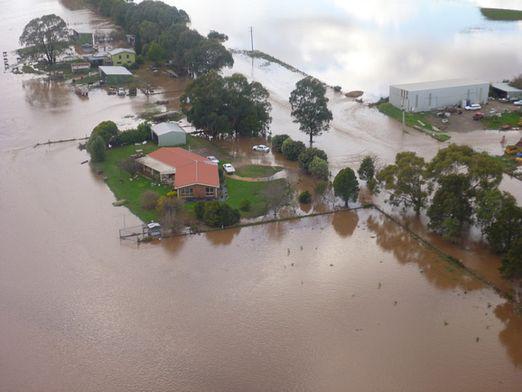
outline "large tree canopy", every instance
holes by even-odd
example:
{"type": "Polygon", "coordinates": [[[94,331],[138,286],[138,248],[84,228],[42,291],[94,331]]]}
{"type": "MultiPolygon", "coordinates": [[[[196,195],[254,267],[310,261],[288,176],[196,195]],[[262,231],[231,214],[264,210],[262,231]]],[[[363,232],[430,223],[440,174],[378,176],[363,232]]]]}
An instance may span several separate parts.
{"type": "Polygon", "coordinates": [[[25,27],[22,34],[19,39],[21,45],[27,47],[27,53],[36,58],[44,57],[49,64],[54,64],[58,55],[67,49],[69,45],[69,33],[65,21],[60,17],[54,14],[46,15],[39,18],[32,19],[25,27]]]}
{"type": "Polygon", "coordinates": [[[309,135],[310,141],[310,146],[313,142],[313,137],[318,136],[329,129],[330,121],[334,118],[327,105],[329,100],[325,97],[326,89],[322,83],[316,79],[311,77],[307,77],[297,83],[295,90],[291,92],[290,101],[294,122],[299,123],[301,131],[309,135]]]}
{"type": "Polygon", "coordinates": [[[270,112],[272,107],[268,101],[269,95],[268,91],[258,82],[249,82],[243,75],[235,74],[230,77],[223,77],[214,72],[210,72],[195,80],[190,84],[181,100],[184,112],[188,120],[211,136],[216,136],[226,134],[230,135],[253,136],[265,133],[271,121],[270,112]]]}

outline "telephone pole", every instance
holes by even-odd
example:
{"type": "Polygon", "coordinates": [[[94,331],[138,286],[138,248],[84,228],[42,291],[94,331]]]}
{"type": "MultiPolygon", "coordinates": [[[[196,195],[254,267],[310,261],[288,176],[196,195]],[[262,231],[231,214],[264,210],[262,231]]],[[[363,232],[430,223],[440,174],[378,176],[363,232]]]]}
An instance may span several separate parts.
{"type": "Polygon", "coordinates": [[[253,32],[253,28],[251,25],[250,29],[251,43],[251,50],[253,54],[254,51],[254,43],[253,32]]]}

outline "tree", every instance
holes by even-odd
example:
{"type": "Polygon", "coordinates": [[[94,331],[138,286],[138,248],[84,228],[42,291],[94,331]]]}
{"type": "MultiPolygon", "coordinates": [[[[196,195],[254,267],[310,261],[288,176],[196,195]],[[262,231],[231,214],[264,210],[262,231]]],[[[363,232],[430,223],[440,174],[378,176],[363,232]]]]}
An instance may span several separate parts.
{"type": "Polygon", "coordinates": [[[522,89],[522,74],[514,78],[510,84],[512,86],[519,89],[522,89]]]}
{"type": "Polygon", "coordinates": [[[161,225],[169,229],[177,230],[183,226],[181,216],[183,212],[184,204],[183,200],[179,199],[173,194],[166,194],[168,195],[162,196],[158,199],[156,209],[160,216],[161,225]]]}
{"type": "Polygon", "coordinates": [[[485,234],[489,227],[494,223],[502,208],[509,203],[516,204],[514,197],[510,194],[506,192],[502,192],[496,188],[491,189],[487,189],[480,192],[476,195],[475,202],[475,212],[477,224],[481,228],[483,233],[485,234]]]}
{"type": "Polygon", "coordinates": [[[231,226],[237,224],[240,220],[240,213],[238,209],[234,209],[227,204],[223,202],[215,201],[205,203],[205,209],[203,218],[205,223],[209,226],[214,227],[224,227],[231,226]]]}
{"type": "Polygon", "coordinates": [[[502,260],[502,264],[500,269],[503,275],[508,278],[522,278],[522,236],[512,245],[509,251],[506,256],[502,260]]]}
{"type": "Polygon", "coordinates": [[[375,172],[375,162],[374,158],[370,156],[366,156],[363,160],[359,168],[358,172],[360,179],[361,179],[368,182],[370,181],[374,178],[375,172]]]}
{"type": "Polygon", "coordinates": [[[334,118],[327,105],[329,100],[325,97],[326,89],[322,83],[313,77],[308,77],[303,79],[296,84],[296,89],[292,92],[290,97],[291,113],[294,118],[294,122],[299,123],[301,131],[309,135],[310,141],[310,146],[312,145],[314,136],[318,136],[329,129],[330,121],[334,118]]]}
{"type": "Polygon", "coordinates": [[[22,34],[19,39],[21,45],[28,47],[29,53],[34,57],[39,58],[43,56],[49,65],[55,64],[57,56],[68,48],[69,44],[69,33],[65,21],[60,17],[54,14],[46,15],[39,18],[32,19],[25,27],[22,34]]]}
{"type": "Polygon", "coordinates": [[[303,142],[299,141],[294,141],[290,138],[289,138],[285,140],[285,141],[282,145],[281,150],[283,154],[288,160],[293,161],[297,161],[299,156],[306,148],[306,147],[303,142]]]}
{"type": "Polygon", "coordinates": [[[207,36],[208,39],[217,41],[221,43],[228,41],[229,37],[225,34],[217,32],[218,31],[211,30],[207,36]]]}
{"type": "Polygon", "coordinates": [[[322,150],[314,147],[310,147],[305,150],[298,155],[298,160],[300,167],[304,169],[305,171],[309,172],[309,165],[316,156],[326,162],[328,161],[327,154],[322,150]]]}
{"type": "Polygon", "coordinates": [[[271,141],[272,149],[274,152],[281,153],[282,144],[289,138],[289,136],[285,134],[280,134],[282,135],[276,135],[272,137],[271,141]]]}
{"type": "Polygon", "coordinates": [[[515,242],[522,238],[522,207],[517,206],[514,198],[509,198],[504,201],[503,206],[496,215],[493,222],[486,230],[486,237],[493,250],[498,253],[505,253],[512,247],[515,242]]]}
{"type": "Polygon", "coordinates": [[[466,223],[471,223],[473,210],[470,201],[471,186],[468,176],[463,174],[451,174],[440,178],[439,182],[440,186],[435,193],[432,203],[428,210],[427,214],[430,220],[429,227],[436,232],[440,234],[446,239],[455,242],[460,238],[463,228],[466,223]]]}
{"type": "Polygon", "coordinates": [[[160,197],[158,193],[153,191],[146,191],[142,194],[141,199],[141,206],[146,210],[155,210],[158,204],[159,199],[160,197]]]}
{"type": "Polygon", "coordinates": [[[336,176],[334,180],[333,185],[335,196],[340,197],[345,203],[345,207],[347,207],[350,200],[354,202],[358,199],[359,187],[358,181],[353,170],[349,168],[342,169],[336,176]]]}
{"type": "Polygon", "coordinates": [[[377,178],[379,187],[383,187],[389,194],[388,200],[392,205],[397,206],[401,205],[405,208],[412,207],[418,216],[427,202],[428,193],[426,190],[426,173],[425,175],[426,164],[423,158],[418,156],[412,152],[403,152],[396,155],[395,164],[386,167],[378,173],[377,178]]]}
{"type": "Polygon", "coordinates": [[[220,43],[216,41],[203,38],[199,43],[199,44],[189,49],[185,54],[185,61],[188,66],[188,73],[192,76],[199,76],[214,70],[219,70],[224,67],[231,67],[235,64],[233,58],[230,52],[220,43]]]}
{"type": "Polygon", "coordinates": [[[298,199],[299,203],[304,204],[310,204],[312,199],[312,196],[310,192],[306,190],[299,194],[298,199]]]}
{"type": "Polygon", "coordinates": [[[321,158],[317,156],[316,155],[310,163],[308,169],[309,173],[314,177],[321,180],[328,180],[329,175],[329,171],[328,164],[326,161],[321,158]]]}
{"type": "Polygon", "coordinates": [[[105,160],[106,154],[106,147],[104,141],[101,137],[102,136],[96,136],[92,142],[88,144],[88,145],[87,149],[91,156],[91,160],[96,163],[102,162],[105,160]]]}
{"type": "Polygon", "coordinates": [[[107,146],[111,140],[113,138],[117,136],[119,131],[117,126],[114,122],[110,121],[103,121],[94,128],[91,134],[87,143],[87,146],[95,139],[99,136],[103,141],[105,146],[107,146]]]}
{"type": "Polygon", "coordinates": [[[152,62],[156,64],[159,64],[165,57],[165,53],[163,48],[156,42],[153,42],[148,45],[147,50],[147,59],[152,62]]]}
{"type": "Polygon", "coordinates": [[[270,113],[271,106],[268,100],[269,93],[260,83],[254,82],[249,83],[244,75],[236,74],[224,78],[215,72],[209,72],[192,82],[181,99],[183,111],[196,128],[201,129],[210,136],[217,136],[226,134],[238,136],[256,136],[266,132],[271,121],[270,113]]]}

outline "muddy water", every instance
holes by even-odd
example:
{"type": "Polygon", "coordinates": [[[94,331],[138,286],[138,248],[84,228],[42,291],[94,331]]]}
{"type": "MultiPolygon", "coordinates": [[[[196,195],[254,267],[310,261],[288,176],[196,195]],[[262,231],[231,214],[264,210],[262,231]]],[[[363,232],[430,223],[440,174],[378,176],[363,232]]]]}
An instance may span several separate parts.
{"type": "MultiPolygon", "coordinates": [[[[0,74],[4,93],[0,98],[0,390],[12,391],[277,391],[288,390],[311,391],[389,391],[517,391],[522,383],[522,321],[512,307],[491,290],[449,266],[411,240],[407,234],[375,213],[342,213],[331,216],[176,239],[140,247],[118,242],[117,229],[137,222],[126,209],[112,207],[113,196],[102,181],[93,175],[88,166],[79,164],[88,157],[72,143],[32,149],[34,142],[85,135],[99,121],[109,119],[130,127],[136,120],[130,116],[150,105],[145,97],[117,98],[98,91],[82,101],[62,85],[8,74],[0,74]]],[[[84,10],[71,12],[50,1],[0,2],[6,17],[0,31],[5,51],[16,45],[16,37],[28,18],[53,11],[75,20],[79,27],[99,22],[84,10]]],[[[246,154],[246,146],[237,147],[238,155],[246,154]]],[[[260,161],[273,159],[260,155],[260,161]]]]}

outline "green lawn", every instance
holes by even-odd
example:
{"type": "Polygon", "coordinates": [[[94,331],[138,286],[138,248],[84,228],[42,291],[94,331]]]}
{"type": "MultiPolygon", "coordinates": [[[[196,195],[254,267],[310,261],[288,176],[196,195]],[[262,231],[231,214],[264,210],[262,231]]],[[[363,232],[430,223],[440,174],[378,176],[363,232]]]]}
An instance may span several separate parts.
{"type": "MultiPolygon", "coordinates": [[[[407,126],[412,127],[424,133],[441,142],[444,142],[450,139],[449,135],[443,132],[437,132],[430,123],[427,117],[427,113],[417,113],[405,112],[405,122],[407,126]]],[[[391,104],[392,103],[385,102],[377,105],[378,110],[382,113],[402,123],[402,111],[391,104]]]]}
{"type": "Polygon", "coordinates": [[[522,11],[518,10],[501,9],[493,8],[481,8],[481,12],[484,17],[490,20],[499,21],[518,21],[522,20],[522,11]]]}
{"type": "Polygon", "coordinates": [[[520,112],[514,112],[510,113],[504,113],[499,117],[495,116],[487,117],[482,120],[485,126],[489,129],[499,129],[501,126],[506,125],[517,126],[520,121],[522,120],[522,116],[520,112]]]}
{"type": "Polygon", "coordinates": [[[273,166],[253,165],[245,165],[247,166],[239,167],[236,171],[236,175],[241,177],[252,178],[259,178],[270,177],[282,170],[282,167],[273,166]]]}
{"type": "Polygon", "coordinates": [[[286,180],[282,179],[269,182],[248,182],[227,178],[226,183],[228,191],[228,198],[226,202],[233,208],[239,208],[243,199],[250,200],[251,208],[248,212],[241,211],[242,216],[248,218],[257,217],[263,215],[267,212],[267,200],[265,194],[269,189],[284,189],[286,186],[286,180]]]}
{"type": "Polygon", "coordinates": [[[95,168],[103,171],[103,175],[107,178],[106,182],[108,186],[114,194],[117,200],[123,199],[127,201],[126,205],[132,213],[145,222],[158,219],[156,211],[147,211],[141,207],[141,195],[146,191],[151,190],[156,192],[161,195],[164,195],[172,190],[172,188],[164,185],[158,186],[154,185],[153,181],[140,175],[136,175],[134,178],[127,172],[119,167],[119,163],[123,161],[131,155],[136,153],[136,149],[142,149],[144,153],[149,153],[157,149],[157,146],[149,142],[149,144],[137,146],[132,145],[114,149],[107,151],[105,163],[93,164],[95,168]]]}

